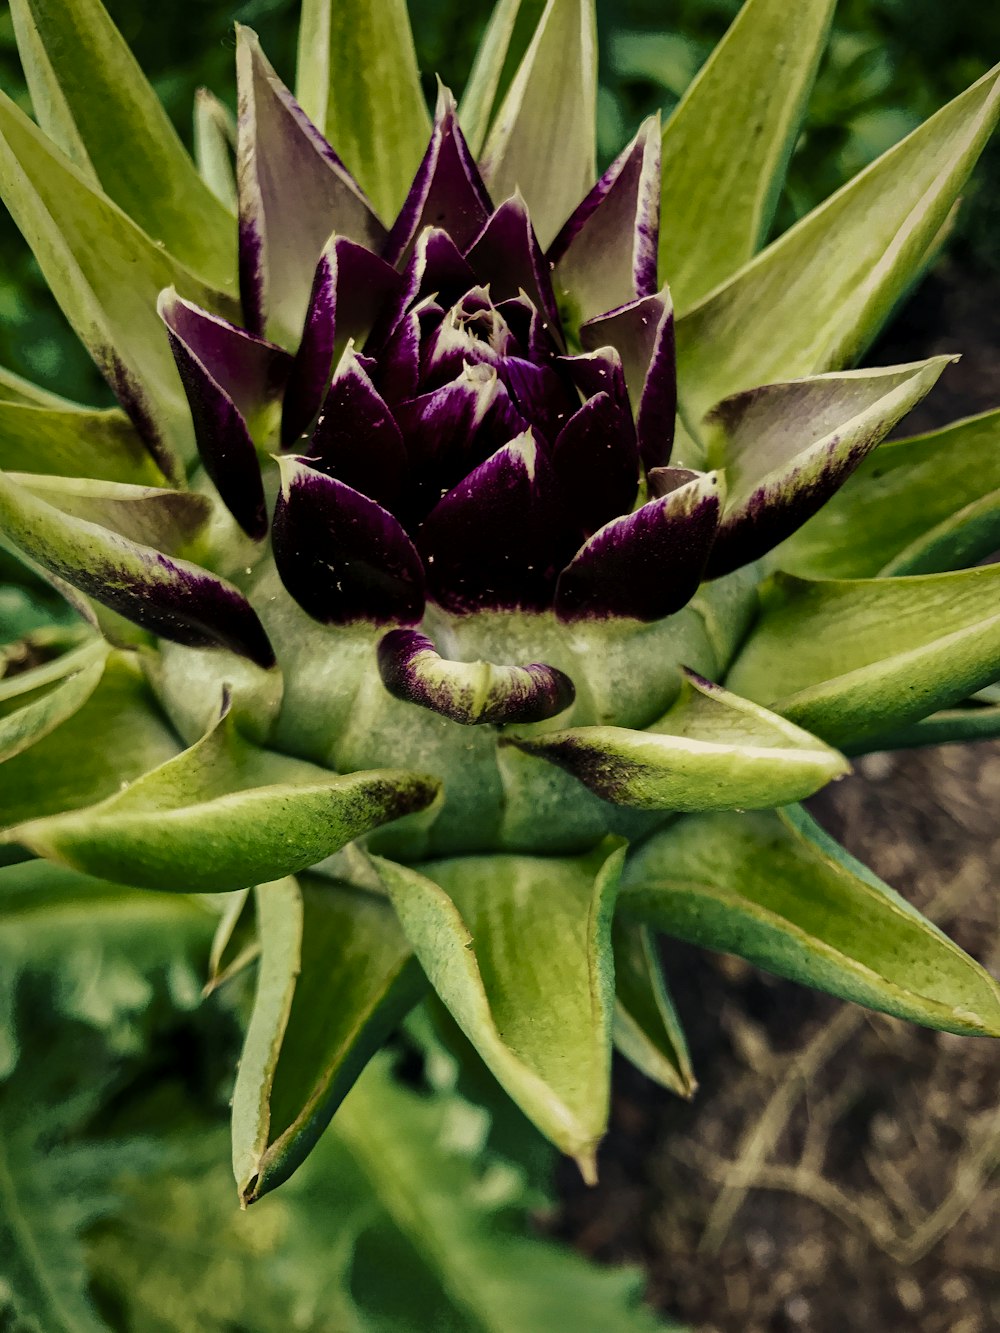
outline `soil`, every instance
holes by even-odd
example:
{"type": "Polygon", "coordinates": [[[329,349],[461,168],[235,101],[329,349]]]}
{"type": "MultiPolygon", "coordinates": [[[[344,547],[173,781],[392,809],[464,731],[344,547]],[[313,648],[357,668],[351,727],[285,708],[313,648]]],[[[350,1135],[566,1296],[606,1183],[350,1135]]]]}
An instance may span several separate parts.
{"type": "MultiPolygon", "coordinates": [[[[560,1209],[550,1228],[599,1260],[642,1264],[653,1305],[702,1333],[990,1333],[1000,1327],[1000,1062],[995,1043],[926,1031],[772,978],[742,962],[664,941],[667,966],[701,1085],[692,1104],[681,1103],[621,1062],[616,1072],[611,1129],[600,1156],[600,1184],[588,1191],[567,1164],[559,1172],[560,1209]]],[[[855,774],[810,802],[813,814],[852,851],[988,967],[1000,970],[1000,819],[1000,741],[869,756],[856,764],[855,774]]],[[[960,348],[964,357],[905,424],[909,435],[1000,404],[1000,282],[950,260],[933,272],[866,360],[889,365],[960,348]]]]}

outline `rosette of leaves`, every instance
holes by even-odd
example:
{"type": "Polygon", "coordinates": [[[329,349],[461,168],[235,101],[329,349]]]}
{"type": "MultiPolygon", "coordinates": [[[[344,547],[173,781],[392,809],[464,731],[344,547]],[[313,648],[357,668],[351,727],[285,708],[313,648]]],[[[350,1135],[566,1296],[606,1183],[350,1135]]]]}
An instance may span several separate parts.
{"type": "Polygon", "coordinates": [[[525,1114],[589,1175],[606,1122],[611,1043],[670,1088],[689,1094],[693,1079],[650,931],[664,930],[864,1004],[961,1034],[1000,1031],[999,991],[986,972],[824,835],[795,803],[848,770],[847,756],[892,743],[995,734],[999,709],[983,692],[1000,676],[1000,567],[976,563],[999,544],[998,414],[873,452],[950,360],[852,369],[893,306],[932,257],[960,190],[1000,113],[999,71],[986,76],[779,239],[759,252],[830,20],[830,0],[750,0],[665,127],[649,120],[599,179],[595,166],[596,33],[590,0],[549,0],[528,32],[515,0],[497,4],[459,106],[443,86],[429,114],[402,0],[306,0],[295,98],[245,28],[237,33],[238,121],[207,95],[198,100],[196,170],[97,0],[14,0],[12,10],[38,122],[0,101],[0,184],[51,288],[119,399],[120,409],[94,412],[4,376],[0,409],[0,531],[77,606],[89,629],[75,646],[2,683],[3,856],[45,858],[87,875],[147,890],[230,894],[215,948],[218,976],[257,958],[257,991],[233,1106],[234,1170],[245,1203],[282,1182],[306,1155],[374,1050],[429,989],[525,1114]]]}

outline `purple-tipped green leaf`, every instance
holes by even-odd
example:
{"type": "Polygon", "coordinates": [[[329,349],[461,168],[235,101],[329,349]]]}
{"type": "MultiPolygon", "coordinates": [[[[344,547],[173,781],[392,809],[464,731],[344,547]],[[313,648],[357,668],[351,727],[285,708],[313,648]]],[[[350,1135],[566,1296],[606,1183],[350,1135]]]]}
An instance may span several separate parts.
{"type": "Polygon", "coordinates": [[[274,664],[274,653],[256,613],[236,587],[187,561],[171,558],[150,547],[129,540],[97,524],[62,513],[6,477],[0,476],[0,531],[45,569],[124,617],[162,637],[192,646],[228,648],[267,669],[274,664]]]}
{"type": "Polygon", "coordinates": [[[345,625],[360,622],[413,625],[421,619],[424,605],[423,572],[418,554],[397,520],[374,501],[349,486],[308,466],[308,460],[287,456],[280,459],[282,486],[276,505],[273,523],[274,557],[281,579],[291,596],[313,618],[325,624],[345,625]]]}
{"type": "Polygon", "coordinates": [[[402,489],[407,469],[407,457],[400,429],[390,409],[376,390],[353,348],[348,347],[343,354],[325,399],[319,420],[307,446],[310,463],[318,470],[326,473],[380,504],[391,507],[402,489]]]}
{"type": "Polygon", "coordinates": [[[382,217],[390,220],[399,211],[432,129],[422,89],[405,0],[304,0],[299,30],[296,89],[301,102],[368,193],[382,217]]]}
{"type": "Polygon", "coordinates": [[[438,604],[457,615],[489,609],[543,609],[551,603],[553,586],[567,551],[567,528],[553,468],[530,432],[523,433],[478,467],[441,500],[417,532],[416,542],[427,572],[428,593],[438,604]]]}
{"type": "Polygon", "coordinates": [[[716,431],[715,450],[726,472],[729,494],[718,537],[709,565],[709,577],[716,577],[757,559],[797,529],[823,506],[861,461],[929,390],[952,358],[943,356],[905,366],[859,370],[766,386],[732,396],[716,406],[706,421],[716,431]]]}
{"type": "Polygon", "coordinates": [[[21,824],[5,835],[47,858],[111,881],[151,889],[187,892],[224,892],[276,879],[313,865],[373,828],[430,804],[440,786],[434,779],[396,770],[375,770],[346,776],[257,747],[244,738],[229,715],[193,746],[93,807],[21,824]]]}
{"type": "Polygon", "coordinates": [[[496,302],[517,297],[522,290],[543,314],[547,325],[556,339],[562,341],[557,306],[552,284],[550,266],[540,247],[523,197],[518,193],[507,199],[491,215],[465,256],[481,282],[488,287],[491,299],[496,302]]]}
{"type": "Polygon", "coordinates": [[[843,756],[788,721],[687,671],[683,689],[672,709],[646,732],[607,726],[581,727],[523,739],[505,733],[504,742],[560,765],[604,800],[637,809],[683,811],[768,808],[805,798],[850,768],[843,756]]]}
{"type": "Polygon", "coordinates": [[[155,305],[160,291],[174,284],[188,298],[218,311],[232,304],[210,291],[140,229],[76,167],[64,157],[11,100],[0,93],[0,195],[31,246],[50,289],[134,425],[162,474],[178,481],[195,453],[193,434],[183,390],[155,305]]]}
{"type": "Polygon", "coordinates": [[[290,359],[285,351],[183,300],[172,289],[162,293],[158,304],[190,407],[200,457],[219,494],[244,531],[256,541],[266,536],[267,520],[263,485],[252,432],[266,409],[278,399],[289,371],[290,359]]]}
{"type": "Polygon", "coordinates": [[[936,572],[976,564],[1000,548],[1000,409],[958,421],[919,437],[887,441],[868,457],[831,501],[774,554],[776,562],[787,571],[806,577],[863,577],[936,572]]]}
{"type": "Polygon", "coordinates": [[[547,247],[573,209],[594,183],[596,151],[597,51],[593,0],[548,0],[533,38],[495,118],[483,152],[482,167],[486,183],[495,198],[505,198],[519,190],[525,198],[543,247],[547,247]]]}
{"type": "Polygon", "coordinates": [[[315,269],[327,240],[334,232],[377,252],[385,241],[385,232],[362,191],[268,63],[252,30],[240,27],[237,34],[237,67],[239,90],[239,147],[237,164],[240,218],[240,287],[245,316],[251,330],[289,340],[297,337],[306,313],[315,269]]]}
{"type": "Polygon", "coordinates": [[[682,483],[662,497],[649,501],[633,513],[609,522],[592,536],[559,576],[555,601],[556,615],[564,622],[590,619],[629,618],[645,621],[657,620],[681,610],[696,592],[718,528],[723,490],[717,473],[707,473],[682,483]]]}
{"type": "Polygon", "coordinates": [[[369,250],[341,236],[334,236],[325,246],[314,276],[302,336],[294,359],[283,404],[281,438],[283,446],[288,447],[302,434],[308,432],[322,404],[338,354],[351,338],[363,342],[386,303],[397,296],[402,285],[398,273],[369,250]]]}
{"type": "Polygon", "coordinates": [[[448,89],[441,84],[431,139],[406,199],[392,227],[383,252],[388,263],[400,265],[407,256],[416,238],[425,227],[441,228],[450,235],[460,249],[465,250],[479,233],[491,211],[491,202],[458,123],[454,99],[448,89]]]}
{"type": "Polygon", "coordinates": [[[588,537],[613,518],[630,513],[638,492],[639,458],[635,432],[630,413],[604,391],[587,400],[568,421],[556,439],[553,451],[553,465],[569,513],[573,521],[588,537]]]}
{"type": "Polygon", "coordinates": [[[555,266],[554,282],[560,298],[568,304],[578,324],[640,298],[653,296],[658,289],[657,272],[660,196],[660,157],[658,120],[652,117],[645,122],[632,144],[616,159],[565,224],[545,257],[555,266]]]}
{"type": "Polygon", "coordinates": [[[641,456],[647,469],[664,465],[669,461],[673,444],[677,406],[677,377],[673,311],[668,288],[663,288],[659,293],[629,303],[581,326],[580,335],[583,347],[592,351],[611,343],[620,355],[635,418],[641,456]]]}
{"type": "Polygon", "coordinates": [[[497,665],[483,660],[472,662],[447,660],[440,655],[431,640],[417,630],[391,630],[380,642],[378,652],[379,671],[386,689],[396,698],[422,706],[464,725],[540,722],[568,708],[576,696],[572,681],[563,672],[541,662],[522,666],[497,665]]]}
{"type": "Polygon", "coordinates": [[[41,128],[135,223],[186,266],[212,284],[225,288],[231,283],[235,258],[235,239],[230,212],[218,202],[199,175],[161,103],[100,0],[13,0],[10,10],[35,114],[41,128]]]}

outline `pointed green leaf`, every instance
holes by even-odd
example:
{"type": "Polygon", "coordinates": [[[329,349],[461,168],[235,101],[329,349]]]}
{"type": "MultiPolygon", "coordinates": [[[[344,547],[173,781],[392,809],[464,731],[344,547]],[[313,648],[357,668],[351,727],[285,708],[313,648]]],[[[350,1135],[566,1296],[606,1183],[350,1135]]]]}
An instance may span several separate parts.
{"type": "Polygon", "coordinates": [[[388,904],[383,899],[339,881],[304,875],[299,884],[286,880],[257,889],[261,957],[257,996],[233,1098],[233,1164],[242,1205],[253,1203],[288,1178],[310,1152],[366,1063],[419,997],[426,984],[388,904]]]}
{"type": "Polygon", "coordinates": [[[854,578],[881,575],[930,573],[975,564],[1000,547],[1000,409],[972,417],[915,438],[888,441],[864,461],[842,490],[773,555],[775,565],[803,577],[854,578]]]}
{"type": "Polygon", "coordinates": [[[0,195],[31,247],[52,293],[135,424],[162,472],[175,478],[180,475],[179,459],[193,459],[195,450],[189,410],[156,306],[159,291],[172,285],[194,302],[230,316],[237,313],[233,304],[206,287],[151,239],[59,152],[5,94],[0,94],[0,195]]]}
{"type": "Polygon", "coordinates": [[[677,701],[662,719],[644,731],[598,726],[546,732],[528,737],[505,733],[504,742],[565,768],[604,800],[638,809],[686,811],[735,808],[764,808],[803,798],[847,771],[848,765],[841,755],[787,720],[685,670],[685,682],[677,701]]]}
{"type": "Polygon", "coordinates": [[[253,911],[250,905],[251,888],[245,888],[223,896],[224,907],[213,937],[208,963],[208,971],[203,993],[207,996],[256,960],[261,952],[253,920],[253,911]]]}
{"type": "Polygon", "coordinates": [[[236,214],[238,203],[235,169],[235,158],[237,134],[236,120],[229,108],[206,88],[200,88],[196,90],[194,113],[194,140],[195,160],[199,171],[208,188],[230,213],[236,214]]]}
{"type": "Polygon", "coordinates": [[[276,879],[316,864],[365,831],[430,803],[438,791],[435,780],[393,770],[373,770],[341,777],[308,763],[260,749],[243,739],[228,715],[198,743],[99,804],[88,809],[21,824],[4,836],[48,858],[112,881],[144,887],[191,892],[221,892],[276,879]]]}
{"type": "Polygon", "coordinates": [[[846,749],[956,703],[1000,677],[1000,564],[960,572],[889,579],[810,581],[778,574],[762,616],[727,677],[727,685],[846,749]]]}
{"type": "Polygon", "coordinates": [[[99,0],[11,0],[11,14],[36,117],[43,130],[152,239],[211,284],[224,288],[234,284],[236,269],[236,236],[233,218],[203,182],[151,86],[99,0]]]}
{"type": "Polygon", "coordinates": [[[0,765],[0,825],[5,826],[93,804],[177,753],[179,743],[160,716],[141,671],[129,655],[114,652],[109,656],[101,682],[84,705],[51,733],[19,755],[0,765]]]}
{"type": "Polygon", "coordinates": [[[669,933],[704,947],[737,954],[771,972],[873,1008],[944,1031],[1000,1036],[1000,987],[985,970],[899,896],[841,848],[800,809],[793,807],[777,812],[751,815],[717,814],[685,818],[656,835],[632,858],[624,877],[620,910],[669,933]]]}
{"type": "Polygon", "coordinates": [[[1000,66],[963,93],[802,220],[677,322],[679,382],[687,418],[696,419],[722,397],[756,385],[840,368],[855,363],[917,273],[927,252],[1000,116],[1000,66]]]}
{"type": "Polygon", "coordinates": [[[0,762],[17,755],[46,736],[80,709],[91,696],[102,678],[109,645],[96,639],[50,663],[31,671],[18,674],[8,681],[0,679],[0,762]]]}
{"type": "Polygon", "coordinates": [[[669,282],[677,310],[682,314],[753,256],[765,241],[827,36],[835,0],[748,0],[668,121],[663,132],[663,227],[660,240],[660,271],[669,282]]]}
{"type": "Polygon", "coordinates": [[[616,998],[614,1028],[614,1042],[619,1051],[637,1068],[648,1077],[681,1097],[692,1098],[697,1087],[684,1034],[666,984],[654,937],[647,928],[620,918],[615,921],[613,932],[616,998]]]}
{"type": "Polygon", "coordinates": [[[8,369],[0,366],[0,402],[47,408],[59,411],[83,411],[87,410],[68,399],[37,385],[8,369]]]}
{"type": "Polygon", "coordinates": [[[169,555],[191,553],[196,539],[212,518],[217,508],[211,496],[196,492],[174,490],[80,477],[40,475],[12,472],[6,474],[8,480],[69,517],[98,525],[124,537],[129,541],[145,545],[169,555]]]}
{"type": "Polygon", "coordinates": [[[481,165],[484,178],[494,199],[501,201],[520,191],[526,202],[542,249],[547,248],[563,224],[594,183],[596,172],[596,129],[597,63],[596,32],[593,0],[549,0],[529,47],[501,105],[486,142],[481,165]]]}
{"type": "Polygon", "coordinates": [[[157,485],[164,477],[128,418],[118,409],[106,410],[88,409],[69,404],[56,408],[14,401],[0,401],[0,470],[83,476],[104,480],[157,485]]]}
{"type": "Polygon", "coordinates": [[[498,0],[482,37],[459,107],[459,119],[471,152],[475,158],[481,151],[489,126],[521,6],[521,0],[498,0]]]}
{"type": "Polygon", "coordinates": [[[430,138],[431,121],[421,87],[405,0],[304,0],[299,31],[297,98],[363,188],[384,221],[391,221],[399,210],[430,138]]]}
{"type": "Polygon", "coordinates": [[[614,980],[610,933],[615,891],[624,853],[609,841],[586,857],[546,858],[507,855],[436,862],[422,866],[423,874],[389,861],[376,861],[406,934],[432,985],[496,1078],[535,1124],[563,1151],[576,1158],[586,1178],[593,1175],[595,1150],[607,1124],[614,980]]]}

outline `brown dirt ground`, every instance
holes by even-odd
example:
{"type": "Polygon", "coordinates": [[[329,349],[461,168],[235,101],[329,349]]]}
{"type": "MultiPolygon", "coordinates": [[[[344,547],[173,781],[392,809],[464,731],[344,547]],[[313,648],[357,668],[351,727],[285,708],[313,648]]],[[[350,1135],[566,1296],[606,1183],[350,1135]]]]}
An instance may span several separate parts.
{"type": "MultiPolygon", "coordinates": [[[[568,1166],[559,1175],[561,1207],[548,1226],[597,1259],[641,1263],[653,1304],[703,1333],[988,1333],[1000,1327],[1000,1059],[996,1043],[925,1031],[771,978],[742,963],[666,941],[664,954],[702,1087],[690,1106],[677,1101],[623,1064],[617,1069],[611,1130],[602,1152],[600,1184],[587,1191],[568,1166]]],[[[867,757],[852,776],[812,801],[812,811],[833,834],[989,968],[1000,969],[1000,741],[867,757]]],[[[997,287],[951,262],[932,275],[869,359],[886,365],[960,347],[966,355],[906,425],[911,434],[1000,403],[1000,302],[997,287]]]]}

